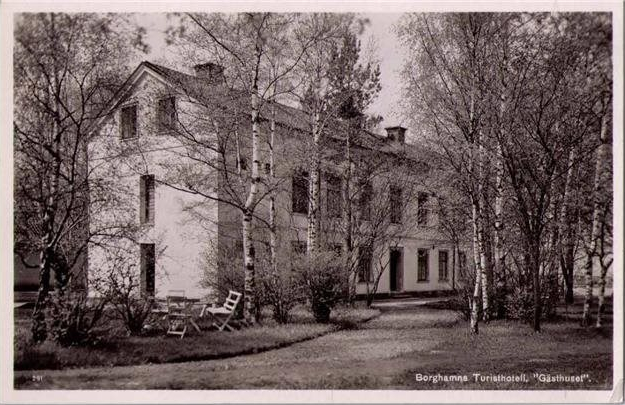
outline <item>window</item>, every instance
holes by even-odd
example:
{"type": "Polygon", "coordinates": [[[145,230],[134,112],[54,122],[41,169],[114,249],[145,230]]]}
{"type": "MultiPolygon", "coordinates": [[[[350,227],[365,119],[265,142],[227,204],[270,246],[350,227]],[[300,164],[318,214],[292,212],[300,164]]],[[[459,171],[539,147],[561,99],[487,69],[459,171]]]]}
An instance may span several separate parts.
{"type": "Polygon", "coordinates": [[[154,175],[142,175],[140,178],[140,224],[153,224],[155,215],[155,200],[154,196],[155,192],[155,188],[154,175]]]}
{"type": "Polygon", "coordinates": [[[458,251],[458,267],[460,271],[460,274],[465,274],[465,273],[467,269],[467,257],[466,252],[462,251],[458,251]]]}
{"type": "Polygon", "coordinates": [[[395,223],[397,224],[401,223],[402,219],[402,189],[397,186],[390,186],[389,192],[390,202],[390,217],[391,223],[395,223]]]}
{"type": "Polygon", "coordinates": [[[341,183],[341,179],[337,176],[332,174],[326,174],[327,192],[327,213],[330,218],[334,218],[341,217],[342,209],[341,183]]]}
{"type": "Polygon", "coordinates": [[[292,212],[295,213],[307,214],[309,201],[308,200],[308,194],[309,186],[308,173],[304,171],[300,170],[294,174],[292,181],[292,212]]]}
{"type": "Polygon", "coordinates": [[[306,254],[307,250],[307,243],[304,241],[291,241],[291,247],[292,253],[296,254],[297,255],[302,255],[306,254]]]}
{"type": "Polygon", "coordinates": [[[162,99],[158,101],[158,121],[160,130],[170,130],[175,128],[176,123],[177,119],[176,114],[176,103],[174,97],[167,97],[169,98],[162,99]]]}
{"type": "Polygon", "coordinates": [[[446,251],[439,251],[439,279],[440,281],[444,281],[448,280],[448,252],[446,251]]]}
{"type": "Polygon", "coordinates": [[[140,244],[140,290],[142,294],[153,296],[155,292],[155,244],[140,244]]]}
{"type": "Polygon", "coordinates": [[[358,282],[373,282],[371,269],[372,261],[372,250],[371,246],[363,246],[359,248],[358,257],[358,282]]]}
{"type": "Polygon", "coordinates": [[[135,138],[137,135],[137,109],[136,105],[131,105],[133,106],[124,107],[121,112],[121,138],[126,139],[135,138]]]}
{"type": "Polygon", "coordinates": [[[428,198],[427,194],[423,193],[419,193],[417,200],[418,201],[417,214],[417,224],[421,226],[428,226],[428,207],[427,209],[428,198]]]}
{"type": "Polygon", "coordinates": [[[418,249],[418,276],[417,281],[421,282],[428,281],[429,276],[428,261],[428,249],[418,249]]]}
{"type": "Polygon", "coordinates": [[[370,182],[366,181],[361,184],[359,200],[359,208],[360,216],[361,220],[370,220],[371,216],[371,202],[373,194],[373,189],[370,182]]]}

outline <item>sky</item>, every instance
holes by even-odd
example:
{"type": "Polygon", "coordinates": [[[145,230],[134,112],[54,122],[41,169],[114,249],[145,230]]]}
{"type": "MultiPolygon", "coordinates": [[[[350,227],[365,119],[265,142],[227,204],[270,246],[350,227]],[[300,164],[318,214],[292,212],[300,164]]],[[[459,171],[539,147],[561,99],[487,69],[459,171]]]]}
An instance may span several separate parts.
{"type": "MultiPolygon", "coordinates": [[[[371,106],[369,110],[371,114],[381,115],[384,119],[379,128],[405,124],[405,119],[402,118],[399,103],[402,92],[401,88],[400,71],[404,62],[404,54],[392,29],[393,25],[398,21],[401,15],[400,13],[366,13],[362,15],[371,21],[361,39],[363,49],[372,37],[374,38],[381,71],[381,83],[382,89],[378,97],[371,106]]],[[[146,41],[150,47],[150,52],[142,58],[152,61],[167,59],[171,56],[167,50],[164,31],[167,25],[167,20],[164,14],[156,13],[144,13],[136,15],[138,23],[147,29],[146,41]]]]}

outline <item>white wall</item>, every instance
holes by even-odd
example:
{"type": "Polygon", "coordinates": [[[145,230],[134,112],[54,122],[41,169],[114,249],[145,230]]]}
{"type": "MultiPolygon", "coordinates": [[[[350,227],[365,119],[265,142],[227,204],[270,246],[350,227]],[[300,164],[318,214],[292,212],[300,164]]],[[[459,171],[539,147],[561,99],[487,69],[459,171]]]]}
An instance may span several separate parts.
{"type": "MultiPolygon", "coordinates": [[[[211,240],[216,239],[217,205],[209,200],[180,191],[158,182],[164,180],[169,183],[175,174],[172,170],[179,161],[180,144],[171,136],[155,133],[154,120],[159,95],[167,94],[169,88],[148,73],[144,73],[134,87],[130,97],[120,104],[137,103],[138,112],[139,139],[120,140],[120,108],[106,120],[97,138],[89,147],[91,169],[95,176],[110,182],[114,193],[110,198],[119,201],[113,206],[93,211],[91,221],[92,230],[107,224],[123,225],[128,224],[137,228],[133,235],[137,243],[154,243],[156,254],[156,295],[162,296],[172,289],[183,289],[189,297],[200,297],[210,293],[207,289],[200,286],[203,270],[200,265],[201,254],[211,240]],[[141,174],[155,174],[155,216],[153,225],[139,225],[139,187],[141,174]],[[202,219],[198,219],[200,211],[202,219]]],[[[106,259],[102,249],[94,248],[89,251],[89,271],[91,277],[107,265],[102,262],[106,259]]],[[[138,273],[140,258],[138,244],[130,244],[136,267],[138,273]]],[[[177,98],[178,110],[192,109],[189,104],[177,98]]],[[[121,246],[123,242],[117,242],[117,246],[121,246]]]]}

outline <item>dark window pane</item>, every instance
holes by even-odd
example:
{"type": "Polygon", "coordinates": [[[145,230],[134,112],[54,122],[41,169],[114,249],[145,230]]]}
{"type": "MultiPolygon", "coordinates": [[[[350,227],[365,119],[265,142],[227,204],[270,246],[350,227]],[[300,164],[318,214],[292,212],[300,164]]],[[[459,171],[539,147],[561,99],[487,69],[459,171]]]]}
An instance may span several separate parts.
{"type": "Polygon", "coordinates": [[[302,255],[306,254],[307,248],[307,243],[304,241],[292,241],[291,244],[291,248],[293,253],[297,255],[302,255]]]}
{"type": "Polygon", "coordinates": [[[140,273],[141,284],[140,289],[142,294],[149,295],[154,295],[155,291],[155,244],[140,244],[140,273]]]}
{"type": "Polygon", "coordinates": [[[397,223],[397,224],[401,223],[402,219],[403,202],[402,201],[402,189],[397,186],[390,186],[389,192],[390,200],[390,219],[392,223],[397,223]]]}
{"type": "Polygon", "coordinates": [[[371,270],[372,262],[372,248],[369,246],[360,247],[358,255],[358,282],[373,282],[373,275],[371,270]]]}
{"type": "Polygon", "coordinates": [[[134,106],[123,107],[121,114],[121,124],[122,128],[121,135],[122,139],[133,138],[137,136],[137,108],[133,105],[134,106]]]}
{"type": "Polygon", "coordinates": [[[158,105],[158,117],[159,125],[161,130],[166,130],[175,128],[176,120],[177,122],[176,111],[176,103],[174,97],[169,97],[164,99],[159,100],[158,105]]]}
{"type": "Polygon", "coordinates": [[[327,213],[329,217],[333,218],[340,217],[342,212],[341,180],[340,177],[330,174],[326,174],[327,192],[327,213]]]}
{"type": "Polygon", "coordinates": [[[359,206],[360,218],[363,220],[370,220],[371,216],[371,202],[373,195],[373,188],[368,181],[362,183],[360,190],[359,202],[359,206]]]}
{"type": "Polygon", "coordinates": [[[308,195],[309,186],[308,173],[304,171],[297,171],[293,177],[292,182],[292,209],[293,213],[308,213],[309,196],[308,195]]]}
{"type": "Polygon", "coordinates": [[[428,249],[418,249],[418,281],[427,281],[429,277],[428,260],[428,249]]]}
{"type": "Polygon", "coordinates": [[[448,280],[448,252],[446,251],[439,251],[439,280],[448,280]]]}
{"type": "Polygon", "coordinates": [[[149,224],[154,223],[155,213],[155,186],[154,175],[142,175],[140,178],[140,224],[149,224]]]}
{"type": "Polygon", "coordinates": [[[429,211],[427,206],[428,200],[428,196],[424,193],[420,193],[418,196],[417,219],[418,225],[423,226],[428,226],[428,221],[429,211]]]}

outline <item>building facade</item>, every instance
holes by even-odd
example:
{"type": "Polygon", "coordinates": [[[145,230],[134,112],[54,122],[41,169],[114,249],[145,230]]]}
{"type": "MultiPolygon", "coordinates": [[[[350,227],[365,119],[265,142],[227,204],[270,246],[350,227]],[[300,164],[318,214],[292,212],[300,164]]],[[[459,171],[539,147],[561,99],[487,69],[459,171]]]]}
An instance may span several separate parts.
{"type": "MultiPolygon", "coordinates": [[[[222,69],[214,64],[196,65],[194,74],[186,74],[144,61],[133,73],[109,105],[108,113],[96,126],[96,135],[89,147],[90,172],[97,181],[110,182],[112,204],[91,211],[91,229],[116,229],[114,237],[104,236],[89,251],[89,276],[91,282],[121,266],[140,280],[141,291],[162,296],[170,290],[184,290],[188,296],[200,297],[214,293],[224,277],[243,280],[241,218],[251,174],[250,119],[245,113],[247,98],[242,92],[226,89],[220,77],[222,69]]],[[[345,163],[346,126],[338,122],[329,126],[321,167],[320,208],[320,245],[327,249],[344,250],[346,236],[345,215],[353,217],[349,235],[356,250],[353,279],[358,295],[373,290],[384,295],[448,291],[454,289],[460,269],[467,264],[465,250],[451,243],[440,229],[435,196],[425,187],[428,168],[415,152],[416,146],[405,143],[405,129],[400,127],[387,128],[385,137],[360,129],[349,147],[354,160],[345,163]]],[[[262,266],[268,251],[267,228],[270,195],[274,197],[276,233],[281,268],[288,268],[292,256],[306,251],[310,188],[309,183],[310,135],[307,115],[302,111],[285,105],[268,103],[261,108],[260,130],[261,138],[261,199],[254,209],[254,240],[258,265],[262,266]]]]}

